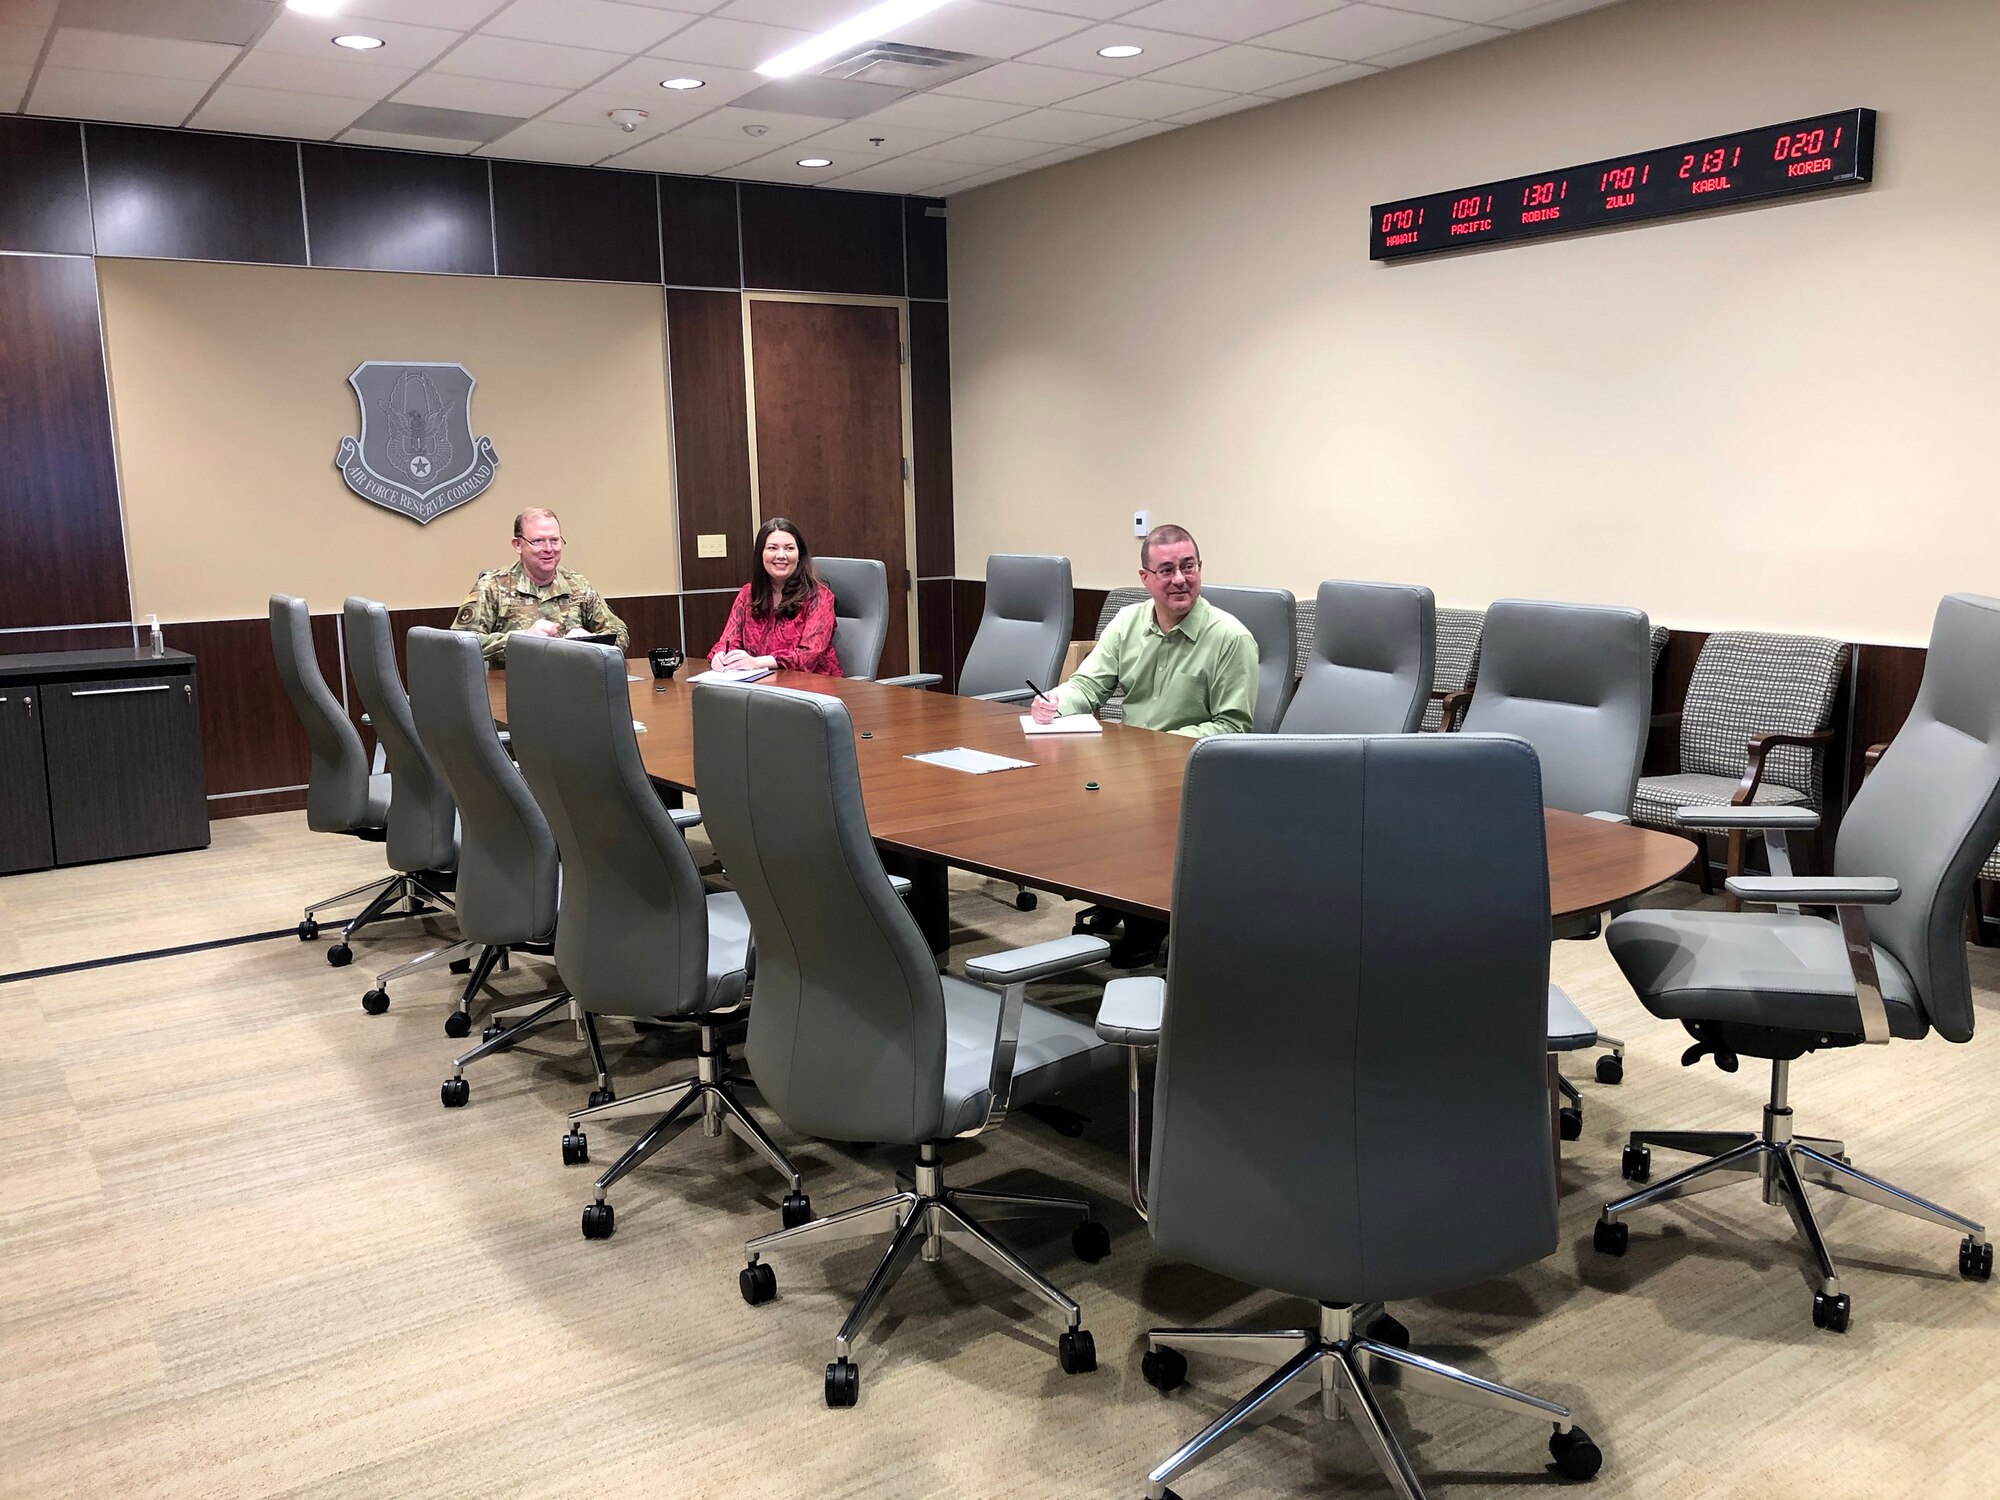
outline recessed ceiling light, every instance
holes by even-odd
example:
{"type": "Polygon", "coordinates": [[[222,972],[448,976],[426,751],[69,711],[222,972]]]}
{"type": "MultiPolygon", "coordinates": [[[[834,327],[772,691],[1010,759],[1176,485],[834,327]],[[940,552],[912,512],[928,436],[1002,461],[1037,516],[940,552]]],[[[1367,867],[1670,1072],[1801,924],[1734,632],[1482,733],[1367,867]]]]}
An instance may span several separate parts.
{"type": "Polygon", "coordinates": [[[1106,47],[1099,49],[1098,55],[1110,59],[1124,59],[1142,55],[1143,49],[1137,45],[1123,44],[1106,47]]]}
{"type": "Polygon", "coordinates": [[[818,35],[814,36],[758,66],[756,72],[769,77],[781,77],[793,75],[832,57],[851,46],[886,36],[894,29],[940,7],[947,0],[885,0],[818,35]]]}
{"type": "Polygon", "coordinates": [[[804,168],[823,168],[831,165],[831,160],[823,157],[809,157],[797,160],[797,166],[804,168]]]}
{"type": "Polygon", "coordinates": [[[659,86],[665,89],[680,91],[696,89],[705,86],[705,81],[700,79],[687,77],[678,77],[661,81],[659,86]]]}
{"type": "Polygon", "coordinates": [[[346,0],[286,0],[286,8],[297,13],[318,17],[328,17],[338,13],[346,0]]]}
{"type": "Polygon", "coordinates": [[[376,50],[386,45],[381,38],[360,34],[347,34],[333,38],[334,45],[358,51],[376,50]]]}

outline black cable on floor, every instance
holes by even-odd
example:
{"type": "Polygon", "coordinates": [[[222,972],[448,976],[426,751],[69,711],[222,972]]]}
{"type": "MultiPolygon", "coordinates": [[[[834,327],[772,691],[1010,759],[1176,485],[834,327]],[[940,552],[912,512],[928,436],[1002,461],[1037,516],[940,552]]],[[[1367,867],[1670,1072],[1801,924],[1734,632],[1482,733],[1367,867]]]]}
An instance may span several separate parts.
{"type": "Polygon", "coordinates": [[[297,938],[297,928],[293,927],[135,953],[107,957],[0,975],[0,984],[37,979],[105,967],[171,957],[286,937],[297,938]]]}

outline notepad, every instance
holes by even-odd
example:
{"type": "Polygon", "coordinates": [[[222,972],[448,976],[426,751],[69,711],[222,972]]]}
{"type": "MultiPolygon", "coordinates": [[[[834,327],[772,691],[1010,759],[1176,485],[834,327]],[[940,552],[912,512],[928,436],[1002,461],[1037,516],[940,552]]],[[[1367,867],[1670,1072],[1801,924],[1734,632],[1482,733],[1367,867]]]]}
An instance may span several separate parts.
{"type": "Polygon", "coordinates": [[[771,668],[746,668],[728,670],[712,669],[693,675],[688,681],[697,683],[704,682],[739,683],[754,682],[770,675],[771,668]]]}
{"type": "Polygon", "coordinates": [[[1101,732],[1101,723],[1094,715],[1086,713],[1059,716],[1047,724],[1039,723],[1029,715],[1020,716],[1021,729],[1027,735],[1097,734],[1101,732]]]}
{"type": "Polygon", "coordinates": [[[1034,766],[1034,762],[1019,760],[965,747],[954,748],[910,755],[905,758],[972,774],[982,774],[1034,766]]]}

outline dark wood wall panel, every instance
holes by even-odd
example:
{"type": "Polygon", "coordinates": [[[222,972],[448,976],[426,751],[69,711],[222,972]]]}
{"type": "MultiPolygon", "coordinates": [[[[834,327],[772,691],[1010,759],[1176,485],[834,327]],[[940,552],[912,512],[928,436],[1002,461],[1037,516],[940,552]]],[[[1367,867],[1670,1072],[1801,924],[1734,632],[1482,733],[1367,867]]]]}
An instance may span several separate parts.
{"type": "Polygon", "coordinates": [[[955,548],[948,311],[943,303],[912,302],[909,308],[914,495],[918,576],[949,577],[955,570],[955,548]]]}
{"type": "Polygon", "coordinates": [[[1679,768],[1679,728],[1677,720],[1666,723],[1681,711],[1696,660],[1707,637],[1707,632],[1674,630],[1670,632],[1668,645],[1655,674],[1652,713],[1655,722],[1649,736],[1641,773],[1648,776],[1674,774],[1679,768]]]}
{"type": "Polygon", "coordinates": [[[495,160],[492,164],[492,195],[498,274],[507,276],[656,283],[660,280],[659,210],[654,178],[648,174],[495,160]]]}
{"type": "Polygon", "coordinates": [[[952,669],[947,679],[954,684],[967,656],[983,610],[984,596],[984,580],[956,579],[954,583],[953,603],[952,669]]]}
{"type": "Polygon", "coordinates": [[[101,255],[304,265],[306,257],[296,144],[287,141],[91,123],[84,129],[97,252],[101,255]]]}
{"type": "Polygon", "coordinates": [[[72,122],[0,116],[0,250],[89,255],[93,249],[80,126],[72,122]]]}
{"type": "Polygon", "coordinates": [[[1108,590],[1074,587],[1073,592],[1073,617],[1071,635],[1072,640],[1096,639],[1096,622],[1108,595],[1108,590]]]}
{"type": "Polygon", "coordinates": [[[130,609],[109,407],[99,325],[95,265],[89,259],[33,256],[0,256],[0,524],[19,558],[30,559],[0,591],[0,628],[101,623],[126,619],[130,609]]]}
{"type": "Polygon", "coordinates": [[[953,614],[955,581],[948,577],[926,581],[920,580],[916,585],[919,637],[918,671],[940,674],[944,679],[944,691],[956,691],[957,660],[954,650],[953,614]]]}
{"type": "Polygon", "coordinates": [[[97,650],[132,646],[134,638],[129,624],[94,628],[71,627],[0,634],[0,656],[71,650],[97,650]]]}
{"type": "MultiPolygon", "coordinates": [[[[299,785],[308,779],[311,755],[305,732],[283,689],[274,663],[268,618],[163,624],[166,645],[195,655],[197,662],[201,732],[208,794],[212,795],[299,785]]],[[[330,686],[342,683],[337,615],[312,616],[314,648],[321,670],[330,686]]],[[[247,811],[224,804],[211,804],[218,814],[247,811]]]]}
{"type": "Polygon", "coordinates": [[[946,206],[941,199],[904,198],[904,219],[907,295],[913,298],[945,299],[948,295],[946,206]]]}
{"type": "Polygon", "coordinates": [[[753,288],[886,295],[904,295],[902,199],[889,196],[745,182],[740,189],[745,286],[753,288]]]}
{"type": "Polygon", "coordinates": [[[1847,783],[1850,794],[1861,785],[1866,751],[1872,746],[1892,739],[1913,708],[1928,652],[1922,647],[1861,645],[1857,648],[1853,730],[1847,763],[1847,783]]]}
{"type": "Polygon", "coordinates": [[[310,143],[300,147],[310,259],[314,267],[492,275],[496,265],[489,187],[489,164],[483,160],[310,143]]]}
{"type": "Polygon", "coordinates": [[[734,591],[684,594],[681,601],[685,619],[686,650],[691,654],[705,656],[721,634],[734,599],[734,591]]]}
{"type": "Polygon", "coordinates": [[[654,648],[667,647],[682,648],[682,632],[678,594],[659,595],[613,597],[607,601],[628,627],[631,654],[642,655],[654,648]]]}
{"type": "Polygon", "coordinates": [[[666,294],[673,432],[681,553],[681,581],[684,589],[738,587],[749,577],[747,553],[753,530],[741,298],[736,293],[669,290],[666,294]],[[727,556],[705,559],[698,556],[697,536],[721,532],[729,538],[727,556]]]}
{"type": "Polygon", "coordinates": [[[718,179],[663,176],[658,179],[664,280],[669,285],[739,289],[742,283],[736,182],[718,179]]]}

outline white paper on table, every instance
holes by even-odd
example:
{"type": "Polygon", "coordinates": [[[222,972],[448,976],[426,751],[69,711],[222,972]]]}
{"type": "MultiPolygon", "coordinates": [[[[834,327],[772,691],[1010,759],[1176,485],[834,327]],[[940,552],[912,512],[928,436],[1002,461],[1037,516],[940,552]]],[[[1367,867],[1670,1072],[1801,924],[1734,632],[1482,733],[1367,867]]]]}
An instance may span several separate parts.
{"type": "Polygon", "coordinates": [[[693,675],[688,681],[693,682],[745,683],[758,681],[770,674],[771,668],[747,668],[726,670],[712,669],[693,675]]]}
{"type": "Polygon", "coordinates": [[[1034,766],[1034,762],[1013,759],[966,747],[954,748],[906,756],[906,758],[972,774],[982,774],[1034,766]]]}
{"type": "Polygon", "coordinates": [[[1030,715],[1020,715],[1020,722],[1023,733],[1030,736],[1053,734],[1095,734],[1101,732],[1102,725],[1091,713],[1080,713],[1060,716],[1046,724],[1039,723],[1030,715]]]}

